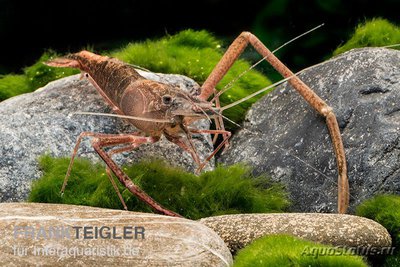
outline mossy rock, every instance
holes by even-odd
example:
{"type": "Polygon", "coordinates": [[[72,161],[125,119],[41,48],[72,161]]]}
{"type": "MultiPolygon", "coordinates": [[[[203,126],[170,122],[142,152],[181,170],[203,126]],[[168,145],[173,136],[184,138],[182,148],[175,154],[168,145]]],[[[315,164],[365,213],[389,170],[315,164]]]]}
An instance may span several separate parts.
{"type": "MultiPolygon", "coordinates": [[[[253,177],[249,168],[239,164],[227,167],[219,166],[215,170],[203,173],[199,176],[187,172],[179,168],[172,167],[158,160],[140,162],[122,168],[132,180],[148,194],[165,207],[191,219],[197,219],[210,216],[232,213],[251,213],[282,212],[287,209],[289,202],[284,188],[279,184],[270,182],[265,176],[253,177]]],[[[105,172],[105,167],[100,164],[92,164],[88,160],[80,159],[75,160],[65,193],[61,196],[60,191],[69,162],[69,158],[53,158],[45,156],[40,159],[40,165],[44,174],[42,178],[33,183],[32,190],[28,200],[36,202],[74,204],[119,209],[123,208],[105,172]]],[[[150,208],[142,203],[125,188],[119,186],[120,191],[127,205],[129,210],[151,212],[150,208]]]]}
{"type": "MultiPolygon", "coordinates": [[[[400,27],[397,26],[389,22],[388,20],[380,18],[375,18],[357,26],[354,33],[350,39],[344,44],[337,48],[333,53],[333,55],[337,55],[352,49],[354,48],[369,47],[379,47],[400,44],[400,27]]],[[[400,49],[400,46],[393,46],[394,49],[400,49]]]]}
{"type": "Polygon", "coordinates": [[[243,249],[238,253],[234,260],[234,267],[250,266],[254,267],[261,266],[277,267],[286,266],[337,266],[339,267],[344,266],[348,267],[352,266],[356,267],[366,267],[368,266],[360,256],[346,254],[346,251],[337,247],[332,247],[304,240],[288,235],[270,235],[259,239],[243,249]]]}
{"type": "Polygon", "coordinates": [[[24,69],[24,74],[11,74],[0,76],[0,101],[4,100],[8,98],[22,94],[31,92],[45,85],[49,82],[64,77],[79,73],[79,71],[74,69],[66,68],[55,68],[49,67],[43,64],[43,62],[48,60],[51,58],[57,57],[57,53],[50,51],[44,53],[38,61],[33,65],[24,69]]]}
{"type": "Polygon", "coordinates": [[[68,68],[54,68],[43,64],[43,62],[48,61],[49,59],[58,57],[59,55],[52,51],[46,51],[34,65],[25,68],[24,71],[25,75],[28,79],[32,88],[36,89],[44,86],[51,81],[59,79],[68,76],[79,73],[79,70],[68,68]]]}
{"type": "Polygon", "coordinates": [[[400,195],[393,195],[385,194],[383,195],[378,195],[370,199],[365,201],[357,207],[356,212],[357,215],[369,218],[383,225],[389,232],[392,238],[393,245],[392,246],[396,248],[393,255],[390,255],[382,257],[374,257],[373,261],[381,266],[390,267],[400,266],[400,199],[400,195]]]}
{"type": "Polygon", "coordinates": [[[28,79],[25,75],[20,75],[8,74],[10,75],[0,76],[0,101],[1,101],[19,94],[27,93],[32,91],[32,89],[28,79]]]}

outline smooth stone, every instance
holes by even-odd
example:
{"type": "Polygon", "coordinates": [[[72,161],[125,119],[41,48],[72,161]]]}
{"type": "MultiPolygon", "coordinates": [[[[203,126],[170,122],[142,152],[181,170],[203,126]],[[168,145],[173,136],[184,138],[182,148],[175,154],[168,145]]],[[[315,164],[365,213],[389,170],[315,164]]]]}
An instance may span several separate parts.
{"type": "Polygon", "coordinates": [[[378,248],[391,246],[391,237],[386,228],[374,221],[366,218],[352,215],[340,214],[298,213],[273,213],[269,214],[244,214],[226,215],[204,218],[199,220],[200,222],[214,230],[225,242],[233,253],[249,244],[256,239],[266,235],[279,234],[290,234],[300,238],[312,241],[335,246],[358,247],[376,247],[378,248]]]}
{"type": "Polygon", "coordinates": [[[232,256],[224,242],[213,230],[198,222],[186,219],[152,214],[70,205],[34,203],[0,203],[0,257],[2,266],[131,266],[230,266],[232,262],[232,256]],[[65,236],[50,236],[50,227],[58,227],[65,236]],[[76,238],[76,227],[88,227],[79,231],[79,239],[76,238]],[[100,238],[107,237],[106,227],[100,230],[103,225],[109,227],[110,238],[100,238]],[[99,229],[97,239],[95,237],[95,226],[99,229]],[[126,237],[132,237],[123,239],[124,228],[126,237]]]}

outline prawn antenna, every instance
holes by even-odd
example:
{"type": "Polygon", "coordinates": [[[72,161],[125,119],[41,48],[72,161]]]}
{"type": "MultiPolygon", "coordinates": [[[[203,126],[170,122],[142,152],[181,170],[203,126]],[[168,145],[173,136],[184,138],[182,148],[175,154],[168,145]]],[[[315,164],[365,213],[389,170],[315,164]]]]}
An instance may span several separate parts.
{"type": "Polygon", "coordinates": [[[163,123],[171,123],[171,120],[161,119],[156,119],[141,117],[132,116],[115,114],[104,113],[90,112],[74,112],[73,115],[87,115],[102,116],[115,117],[129,119],[145,121],[163,123]]]}
{"type": "Polygon", "coordinates": [[[289,80],[295,76],[296,76],[303,71],[301,71],[297,73],[279,81],[264,88],[259,90],[256,92],[234,102],[230,104],[224,106],[219,109],[220,112],[235,106],[253,97],[266,91],[271,90],[276,86],[277,86],[289,80]]]}
{"type": "Polygon", "coordinates": [[[384,48],[390,48],[400,46],[400,44],[391,44],[393,45],[388,45],[382,47],[384,48]]]}

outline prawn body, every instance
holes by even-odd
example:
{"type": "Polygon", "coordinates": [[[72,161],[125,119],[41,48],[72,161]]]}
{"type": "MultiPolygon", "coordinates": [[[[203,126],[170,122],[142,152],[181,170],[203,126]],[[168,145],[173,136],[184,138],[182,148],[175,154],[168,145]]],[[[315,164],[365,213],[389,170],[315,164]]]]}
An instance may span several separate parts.
{"type": "Polygon", "coordinates": [[[185,92],[179,88],[167,84],[146,79],[137,72],[132,66],[117,59],[99,55],[86,51],[80,52],[46,62],[47,65],[57,67],[71,67],[80,69],[85,77],[93,84],[98,91],[117,114],[142,118],[143,120],[128,119],[128,121],[144,134],[158,138],[162,135],[178,137],[176,136],[180,134],[185,134],[185,127],[184,123],[190,123],[196,119],[200,119],[204,117],[204,109],[209,111],[213,108],[208,102],[202,101],[195,96],[185,92]],[[192,117],[185,122],[184,121],[185,117],[192,117]]]}

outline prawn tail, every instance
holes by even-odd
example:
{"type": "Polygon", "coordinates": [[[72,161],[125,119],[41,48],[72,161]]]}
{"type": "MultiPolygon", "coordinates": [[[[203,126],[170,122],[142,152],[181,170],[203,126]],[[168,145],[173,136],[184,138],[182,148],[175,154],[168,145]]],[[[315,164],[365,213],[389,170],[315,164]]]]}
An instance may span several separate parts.
{"type": "Polygon", "coordinates": [[[81,69],[81,65],[79,61],[75,59],[60,57],[61,58],[57,58],[49,60],[42,63],[48,66],[55,67],[63,67],[76,68],[81,69]]]}

